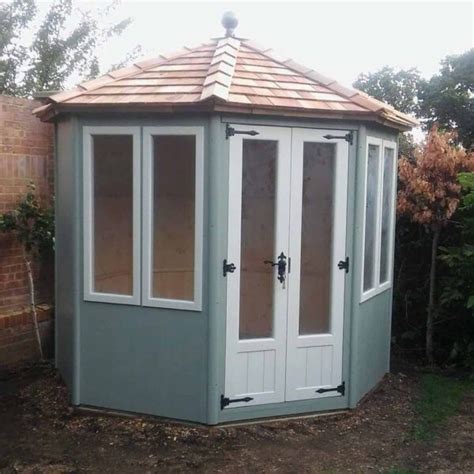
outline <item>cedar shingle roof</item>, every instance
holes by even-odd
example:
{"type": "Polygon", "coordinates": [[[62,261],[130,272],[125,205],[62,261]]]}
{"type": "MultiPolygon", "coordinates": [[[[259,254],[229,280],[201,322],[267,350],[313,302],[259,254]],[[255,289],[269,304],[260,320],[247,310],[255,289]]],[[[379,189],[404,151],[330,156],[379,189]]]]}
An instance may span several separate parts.
{"type": "Polygon", "coordinates": [[[156,110],[188,110],[193,109],[231,111],[262,114],[266,113],[286,115],[349,118],[360,117],[369,120],[375,120],[400,129],[408,129],[419,124],[414,118],[397,111],[389,105],[372,98],[362,92],[344,87],[333,80],[283,57],[250,41],[230,37],[211,41],[195,48],[186,48],[173,54],[138,62],[129,67],[111,72],[94,80],[83,83],[71,90],[54,95],[49,98],[49,103],[35,110],[35,114],[46,121],[62,110],[87,109],[135,108],[140,107],[156,110]]]}

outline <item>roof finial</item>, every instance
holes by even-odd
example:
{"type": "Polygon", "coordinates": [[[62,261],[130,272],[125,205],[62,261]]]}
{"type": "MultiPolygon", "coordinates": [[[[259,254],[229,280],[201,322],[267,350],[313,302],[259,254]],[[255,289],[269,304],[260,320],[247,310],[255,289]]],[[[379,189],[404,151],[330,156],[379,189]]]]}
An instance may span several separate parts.
{"type": "Polygon", "coordinates": [[[226,29],[226,33],[225,36],[228,37],[233,37],[235,29],[238,25],[238,20],[232,11],[229,11],[225,12],[222,18],[221,23],[224,27],[226,29]]]}

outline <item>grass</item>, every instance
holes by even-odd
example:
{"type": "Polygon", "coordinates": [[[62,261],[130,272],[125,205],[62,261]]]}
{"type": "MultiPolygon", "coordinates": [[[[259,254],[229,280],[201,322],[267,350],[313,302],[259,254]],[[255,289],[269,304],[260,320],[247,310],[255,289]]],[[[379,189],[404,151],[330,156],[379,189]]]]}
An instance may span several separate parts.
{"type": "Polygon", "coordinates": [[[427,440],[432,438],[438,428],[450,417],[456,414],[464,394],[469,391],[474,389],[474,382],[465,380],[456,379],[434,374],[425,374],[422,379],[422,391],[420,400],[416,403],[416,409],[421,419],[414,428],[414,438],[420,440],[427,440]]]}

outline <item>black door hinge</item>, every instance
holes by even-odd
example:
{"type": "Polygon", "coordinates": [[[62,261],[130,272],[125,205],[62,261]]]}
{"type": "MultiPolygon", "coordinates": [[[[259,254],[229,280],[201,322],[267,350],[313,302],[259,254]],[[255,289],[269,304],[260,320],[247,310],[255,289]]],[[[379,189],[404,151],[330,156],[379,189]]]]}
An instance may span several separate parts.
{"type": "Polygon", "coordinates": [[[324,138],[329,140],[332,139],[342,139],[346,140],[351,146],[353,143],[354,133],[351,131],[346,134],[342,136],[338,136],[329,134],[323,136],[324,138]]]}
{"type": "Polygon", "coordinates": [[[344,395],[345,393],[345,382],[343,381],[340,385],[334,388],[321,388],[315,391],[318,393],[335,392],[341,393],[339,394],[344,395]]]}
{"type": "Polygon", "coordinates": [[[349,257],[345,257],[347,258],[338,262],[338,268],[342,270],[343,268],[347,274],[349,271],[349,257]]]}
{"type": "Polygon", "coordinates": [[[224,259],[223,262],[223,276],[226,277],[227,273],[232,273],[236,270],[236,266],[232,263],[227,263],[227,259],[224,259]]]}
{"type": "Polygon", "coordinates": [[[260,133],[254,130],[246,131],[236,130],[227,123],[226,126],[226,139],[237,134],[255,136],[259,134],[260,133]]]}
{"type": "Polygon", "coordinates": [[[246,402],[247,403],[253,400],[253,398],[251,397],[246,397],[235,399],[231,399],[222,395],[221,396],[220,402],[221,410],[225,408],[227,406],[232,403],[242,402],[246,402]]]}

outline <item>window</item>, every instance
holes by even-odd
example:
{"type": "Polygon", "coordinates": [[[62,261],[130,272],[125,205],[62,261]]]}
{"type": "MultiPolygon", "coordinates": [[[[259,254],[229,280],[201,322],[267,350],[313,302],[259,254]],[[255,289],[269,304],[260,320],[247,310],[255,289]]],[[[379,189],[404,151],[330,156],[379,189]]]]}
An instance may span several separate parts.
{"type": "Polygon", "coordinates": [[[116,127],[85,127],[83,132],[84,160],[84,291],[86,300],[104,302],[137,304],[139,300],[140,277],[139,272],[140,244],[139,198],[140,178],[140,145],[138,128],[116,127]]]}
{"type": "Polygon", "coordinates": [[[203,129],[195,127],[145,127],[143,137],[143,169],[141,163],[141,127],[99,127],[83,127],[84,164],[84,298],[88,301],[129,304],[180,309],[201,310],[203,197],[203,129]]]}
{"type": "Polygon", "coordinates": [[[368,137],[365,182],[365,201],[364,224],[362,290],[362,302],[390,287],[391,283],[394,220],[395,216],[394,208],[396,183],[396,143],[368,137]]]}
{"type": "Polygon", "coordinates": [[[202,129],[193,127],[145,127],[144,132],[144,171],[143,175],[144,191],[143,221],[144,243],[142,266],[143,294],[143,305],[181,309],[201,310],[202,261],[203,138],[202,129]]]}

